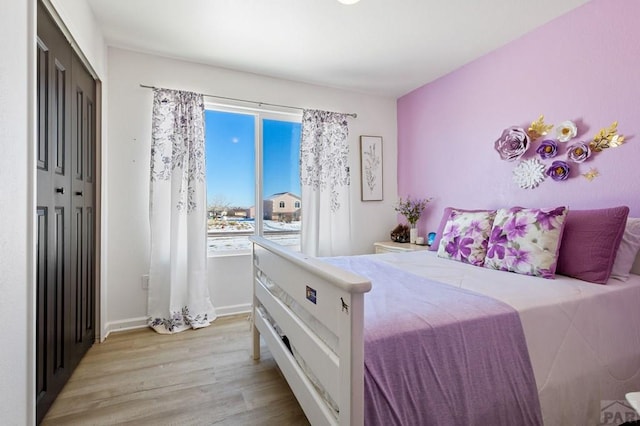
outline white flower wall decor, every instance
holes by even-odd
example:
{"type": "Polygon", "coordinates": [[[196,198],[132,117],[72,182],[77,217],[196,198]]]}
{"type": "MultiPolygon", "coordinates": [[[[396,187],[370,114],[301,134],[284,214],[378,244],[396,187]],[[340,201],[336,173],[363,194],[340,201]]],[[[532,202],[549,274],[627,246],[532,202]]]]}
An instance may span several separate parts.
{"type": "Polygon", "coordinates": [[[532,189],[538,186],[545,178],[545,167],[538,159],[534,158],[535,159],[525,160],[521,161],[513,170],[513,179],[520,188],[527,189],[532,189]]]}
{"type": "Polygon", "coordinates": [[[556,129],[556,134],[558,142],[566,142],[574,138],[577,134],[577,127],[573,121],[568,120],[559,124],[556,129]]]}

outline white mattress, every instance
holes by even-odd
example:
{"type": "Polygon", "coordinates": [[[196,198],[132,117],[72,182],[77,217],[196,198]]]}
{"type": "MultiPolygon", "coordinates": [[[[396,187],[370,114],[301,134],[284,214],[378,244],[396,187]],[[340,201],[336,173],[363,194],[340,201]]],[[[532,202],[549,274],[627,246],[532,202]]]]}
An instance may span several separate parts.
{"type": "Polygon", "coordinates": [[[623,400],[626,392],[640,390],[640,276],[634,275],[626,282],[612,280],[606,285],[594,284],[558,275],[555,280],[550,280],[476,267],[437,257],[435,252],[420,251],[405,253],[390,253],[374,255],[376,260],[387,262],[401,269],[438,281],[484,294],[511,305],[520,313],[540,397],[545,425],[592,425],[599,424],[601,401],[612,400],[623,400]]]}

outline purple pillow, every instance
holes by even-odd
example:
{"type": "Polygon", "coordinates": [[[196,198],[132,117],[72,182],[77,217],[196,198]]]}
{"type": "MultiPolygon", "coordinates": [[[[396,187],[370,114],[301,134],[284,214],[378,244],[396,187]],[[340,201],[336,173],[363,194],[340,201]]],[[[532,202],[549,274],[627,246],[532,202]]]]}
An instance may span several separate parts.
{"type": "Polygon", "coordinates": [[[489,236],[496,213],[496,211],[470,212],[463,212],[453,209],[449,217],[449,219],[444,229],[437,255],[440,257],[471,264],[477,266],[482,266],[486,255],[489,236]]]}
{"type": "Polygon", "coordinates": [[[593,210],[570,210],[567,215],[556,271],[557,273],[577,278],[586,281],[601,284],[606,284],[610,276],[614,261],[624,232],[629,209],[626,205],[612,208],[593,210]]]}
{"type": "Polygon", "coordinates": [[[450,217],[452,210],[456,210],[463,213],[477,213],[484,212],[488,213],[492,212],[495,213],[495,210],[467,210],[449,207],[446,207],[443,211],[443,215],[440,223],[436,231],[436,235],[432,244],[428,249],[430,251],[438,251],[438,250],[444,229],[450,217]]]}
{"type": "Polygon", "coordinates": [[[518,207],[513,207],[509,209],[499,209],[496,214],[490,236],[484,266],[488,268],[553,279],[556,270],[557,260],[567,215],[567,207],[561,206],[555,208],[533,209],[518,207]]]}

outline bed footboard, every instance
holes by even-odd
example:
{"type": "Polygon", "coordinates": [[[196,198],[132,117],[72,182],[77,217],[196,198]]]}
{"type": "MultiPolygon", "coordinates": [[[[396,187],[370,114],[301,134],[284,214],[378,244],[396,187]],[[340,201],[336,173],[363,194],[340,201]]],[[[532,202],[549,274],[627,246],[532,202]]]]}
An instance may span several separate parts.
{"type": "Polygon", "coordinates": [[[253,244],[253,358],[259,360],[261,335],[311,423],[315,425],[327,424],[362,425],[364,421],[364,345],[363,337],[364,294],[372,288],[369,280],[302,254],[289,251],[281,246],[262,237],[249,237],[253,244]],[[337,338],[334,347],[317,328],[327,330],[337,338]],[[271,289],[275,285],[288,296],[285,300],[276,296],[271,289]],[[332,408],[329,399],[337,406],[337,411],[332,408]],[[274,321],[279,328],[277,332],[273,325],[274,321]],[[287,343],[282,339],[281,334],[287,337],[287,343]]]}

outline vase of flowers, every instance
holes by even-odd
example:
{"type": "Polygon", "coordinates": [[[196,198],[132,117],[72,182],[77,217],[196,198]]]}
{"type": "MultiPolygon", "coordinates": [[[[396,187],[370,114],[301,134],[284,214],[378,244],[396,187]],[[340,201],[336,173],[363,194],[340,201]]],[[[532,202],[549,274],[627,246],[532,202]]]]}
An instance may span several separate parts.
{"type": "Polygon", "coordinates": [[[405,216],[410,225],[410,243],[415,244],[417,236],[417,230],[416,225],[422,213],[432,198],[418,199],[420,198],[412,199],[408,196],[406,200],[400,199],[394,210],[405,216]]]}

